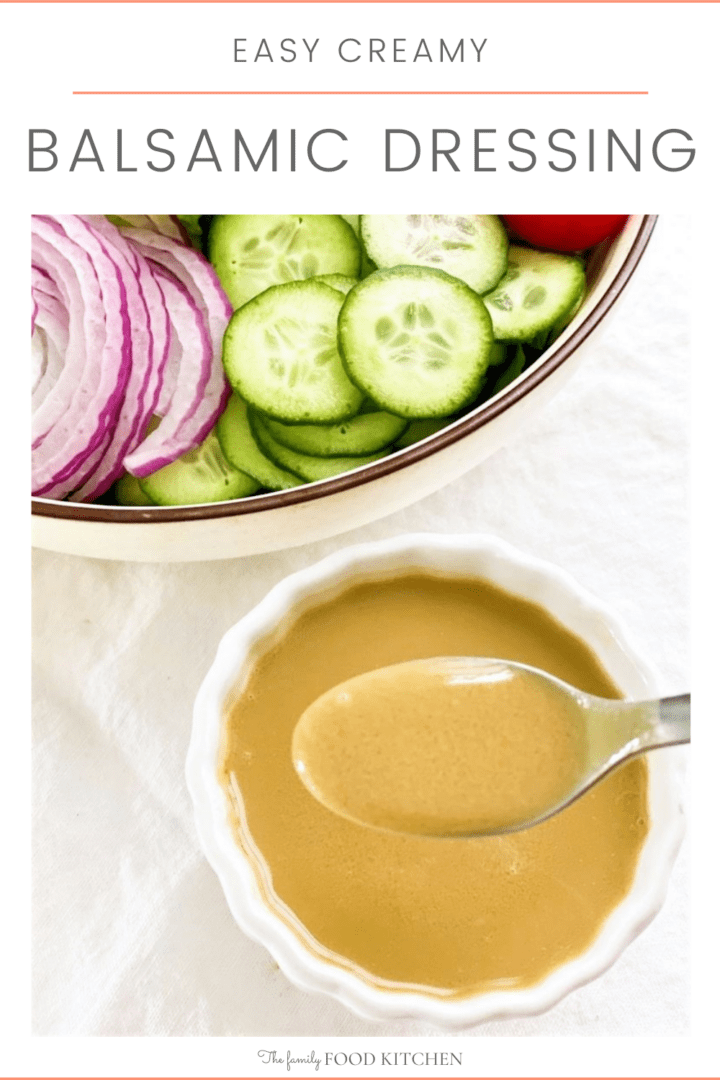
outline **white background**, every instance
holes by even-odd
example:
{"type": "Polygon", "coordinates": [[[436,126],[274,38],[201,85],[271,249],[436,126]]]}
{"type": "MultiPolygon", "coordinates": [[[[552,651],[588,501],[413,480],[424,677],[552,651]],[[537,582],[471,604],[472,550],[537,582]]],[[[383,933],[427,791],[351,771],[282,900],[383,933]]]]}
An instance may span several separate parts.
{"type": "Polygon", "coordinates": [[[254,1070],[254,1048],[244,1040],[43,1040],[29,1038],[29,788],[27,660],[28,530],[26,520],[25,417],[15,403],[25,401],[25,323],[28,243],[27,216],[31,212],[262,211],[302,208],[306,212],[437,210],[454,211],[645,211],[692,214],[694,245],[686,267],[693,324],[693,525],[695,738],[693,752],[693,1027],[691,1036],[544,1040],[531,1038],[484,1040],[473,1067],[486,1074],[706,1074],[718,1071],[713,1051],[717,995],[717,707],[713,699],[717,644],[717,322],[717,105],[713,50],[719,22],[715,5],[658,4],[340,5],[26,5],[2,7],[6,51],[2,161],[6,209],[3,274],[7,457],[5,675],[8,697],[3,802],[4,842],[7,853],[3,907],[7,969],[3,983],[4,1071],[20,1074],[223,1073],[242,1075],[254,1070]],[[433,126],[452,127],[471,138],[472,128],[532,128],[539,137],[553,127],[614,129],[630,138],[636,126],[646,134],[645,166],[639,175],[628,168],[556,174],[539,167],[524,176],[502,168],[495,174],[456,173],[421,170],[386,177],[381,170],[381,131],[385,126],[427,131],[433,126]],[[317,36],[329,44],[344,36],[456,37],[488,37],[480,69],[362,66],[275,64],[269,72],[231,63],[233,37],[317,36]],[[327,176],[304,168],[293,176],[231,172],[229,140],[235,126],[256,137],[274,127],[306,132],[336,126],[350,135],[348,168],[327,176]],[[648,89],[648,97],[259,97],[73,98],[72,89],[232,89],[297,88],[648,89]],[[226,172],[199,165],[194,172],[116,174],[111,164],[117,127],[141,139],[154,126],[174,130],[181,162],[202,127],[227,135],[226,172]],[[664,173],[650,165],[648,142],[667,126],[692,132],[698,149],[697,163],[683,174],[664,173]],[[52,173],[27,175],[27,128],[50,127],[60,136],[61,166],[52,173]],[[84,127],[92,128],[107,164],[103,175],[86,165],[67,173],[68,156],[84,127]]]}

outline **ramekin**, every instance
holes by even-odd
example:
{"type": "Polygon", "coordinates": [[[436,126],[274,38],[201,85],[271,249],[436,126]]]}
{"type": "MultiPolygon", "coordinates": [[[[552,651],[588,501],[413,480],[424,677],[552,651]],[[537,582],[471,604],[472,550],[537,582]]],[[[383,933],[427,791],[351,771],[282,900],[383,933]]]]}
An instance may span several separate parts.
{"type": "Polygon", "coordinates": [[[256,660],[278,640],[301,612],[359,582],[386,579],[417,569],[451,577],[484,579],[538,604],[589,645],[625,696],[632,698],[653,697],[657,692],[657,675],[630,642],[624,628],[611,611],[560,568],[522,553],[502,540],[486,535],[413,534],[344,549],[284,579],[222,638],[215,659],[197,695],[186,771],[201,847],[219,877],[234,919],[248,936],[265,946],[290,981],[303,990],[328,994],[364,1018],[381,1021],[407,1017],[456,1031],[491,1019],[536,1015],[549,1009],[571,991],[602,974],[655,916],[662,904],[683,831],[683,816],[676,779],[676,760],[674,751],[656,751],[648,756],[650,826],[629,892],[606,920],[595,940],[583,953],[553,970],[541,981],[529,987],[494,991],[459,999],[435,997],[417,991],[384,990],[312,951],[265,902],[251,866],[237,843],[230,823],[227,796],[219,778],[219,759],[227,696],[241,688],[256,660]]]}

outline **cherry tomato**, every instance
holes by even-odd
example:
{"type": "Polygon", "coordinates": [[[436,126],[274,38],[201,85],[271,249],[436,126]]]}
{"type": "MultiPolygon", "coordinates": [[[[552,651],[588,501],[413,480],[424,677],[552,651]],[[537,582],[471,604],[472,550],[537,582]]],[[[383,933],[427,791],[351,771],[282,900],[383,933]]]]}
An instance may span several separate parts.
{"type": "Polygon", "coordinates": [[[504,219],[508,225],[520,238],[533,245],[558,251],[582,251],[618,233],[627,220],[627,216],[619,215],[504,215],[504,219]]]}

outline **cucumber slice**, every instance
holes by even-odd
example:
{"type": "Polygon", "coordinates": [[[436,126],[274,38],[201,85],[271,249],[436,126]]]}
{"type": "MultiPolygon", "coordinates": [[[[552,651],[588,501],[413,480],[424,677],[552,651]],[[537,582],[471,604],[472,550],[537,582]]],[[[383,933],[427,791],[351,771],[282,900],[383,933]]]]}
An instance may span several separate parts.
{"type": "Polygon", "coordinates": [[[151,499],[141,490],[139,479],[129,473],[126,473],[116,481],[115,488],[115,496],[119,505],[128,507],[137,506],[150,506],[155,505],[151,499]]]}
{"type": "Polygon", "coordinates": [[[440,418],[416,420],[411,422],[405,432],[396,440],[395,447],[398,449],[403,449],[420,441],[434,434],[452,422],[453,417],[440,418]]]}
{"type": "Polygon", "coordinates": [[[586,297],[586,282],[584,282],[584,286],[577,300],[572,306],[546,333],[544,347],[547,348],[559,337],[562,332],[571,322],[582,306],[586,297]]]}
{"type": "Polygon", "coordinates": [[[493,396],[501,391],[518,377],[523,371],[526,365],[526,357],[522,344],[518,344],[515,351],[515,355],[498,377],[493,387],[492,392],[493,396]]]}
{"type": "Polygon", "coordinates": [[[357,277],[360,269],[360,245],[351,226],[338,215],[221,215],[213,218],[208,239],[209,257],[234,308],[238,308],[271,286],[330,273],[357,277]]]}
{"type": "Polygon", "coordinates": [[[571,312],[582,296],[585,285],[585,274],[582,262],[576,257],[511,245],[509,252],[507,272],[496,288],[483,298],[491,315],[495,335],[499,340],[528,342],[547,331],[571,312]]]}
{"type": "Polygon", "coordinates": [[[259,483],[246,474],[233,468],[223,455],[217,435],[214,429],[199,447],[190,450],[173,462],[140,480],[140,486],[144,494],[157,505],[168,506],[218,502],[245,497],[258,491],[259,483]]]}
{"type": "Polygon", "coordinates": [[[271,434],[263,418],[251,411],[249,415],[251,430],[262,450],[281,467],[293,471],[309,482],[323,480],[370,463],[384,456],[384,452],[360,457],[319,457],[301,454],[282,445],[271,434]]]}
{"type": "Polygon", "coordinates": [[[320,281],[334,288],[345,295],[357,284],[357,278],[350,277],[345,275],[337,274],[316,275],[315,280],[320,281]]]}
{"type": "Polygon", "coordinates": [[[464,283],[442,271],[421,267],[401,267],[372,274],[353,289],[342,307],[338,327],[339,348],[351,379],[385,410],[410,419],[449,415],[475,398],[481,386],[490,359],[493,342],[492,323],[482,299],[464,283]]]}
{"type": "Polygon", "coordinates": [[[234,313],[224,335],[223,361],[229,381],[238,394],[252,406],[276,419],[298,423],[336,423],[358,413],[363,396],[346,375],[337,348],[337,319],[344,300],[342,294],[322,282],[308,280],[271,287],[234,313]]]}
{"type": "Polygon", "coordinates": [[[217,432],[222,450],[230,464],[246,473],[264,487],[273,490],[285,490],[298,486],[303,482],[299,476],[279,467],[262,452],[252,433],[248,419],[246,403],[236,394],[232,394],[225,411],[218,421],[217,432]]]}
{"type": "Polygon", "coordinates": [[[343,214],[342,217],[352,228],[356,236],[360,237],[360,215],[351,215],[343,214]]]}
{"type": "Polygon", "coordinates": [[[369,258],[362,242],[360,230],[360,215],[342,215],[345,221],[349,223],[360,242],[361,252],[360,277],[362,278],[378,269],[377,265],[369,258]]]}
{"type": "Polygon", "coordinates": [[[508,240],[504,226],[496,215],[362,215],[361,220],[361,237],[368,256],[382,269],[403,265],[418,265],[443,270],[463,281],[478,292],[483,293],[493,288],[503,276],[507,267],[508,240]]]}
{"type": "Polygon", "coordinates": [[[491,366],[499,365],[505,362],[507,358],[509,346],[507,344],[500,342],[495,342],[491,349],[489,364],[491,366]]]}
{"type": "Polygon", "coordinates": [[[584,287],[581,293],[577,300],[567,312],[555,323],[550,327],[534,336],[528,344],[533,348],[541,352],[550,347],[572,320],[580,309],[585,299],[586,291],[584,287]]]}
{"type": "Polygon", "coordinates": [[[407,421],[389,413],[375,411],[356,416],[338,425],[288,425],[265,418],[264,425],[277,442],[290,449],[306,455],[319,457],[362,456],[372,454],[387,447],[399,437],[407,426],[407,421]]]}
{"type": "Polygon", "coordinates": [[[363,246],[360,271],[360,277],[364,278],[373,272],[377,271],[378,267],[376,263],[369,259],[363,246]]]}

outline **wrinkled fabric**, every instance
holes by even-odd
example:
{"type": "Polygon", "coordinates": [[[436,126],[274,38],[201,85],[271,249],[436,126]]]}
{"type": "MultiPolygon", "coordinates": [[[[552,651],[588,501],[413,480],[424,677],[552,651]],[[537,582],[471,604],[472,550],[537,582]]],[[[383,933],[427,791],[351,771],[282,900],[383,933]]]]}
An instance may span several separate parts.
{"type": "MultiPolygon", "coordinates": [[[[181,565],[122,564],[35,552],[33,576],[34,633],[33,872],[34,1033],[40,1035],[439,1036],[437,1029],[411,1022],[371,1023],[357,1018],[331,999],[294,989],[262,947],[248,940],[233,922],[217,879],[200,852],[183,775],[193,701],[223,633],[285,575],[347,544],[413,531],[494,533],[528,552],[561,565],[621,615],[642,652],[657,665],[667,694],[688,689],[688,417],[689,347],[688,307],[689,221],[672,218],[661,221],[615,320],[568,384],[511,444],[465,477],[410,508],[344,536],[281,553],[230,561],[181,565]]],[[[684,847],[676,863],[665,908],[609,972],[540,1017],[489,1023],[470,1032],[482,1035],[685,1035],[689,1033],[688,872],[684,847]]]]}

